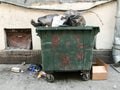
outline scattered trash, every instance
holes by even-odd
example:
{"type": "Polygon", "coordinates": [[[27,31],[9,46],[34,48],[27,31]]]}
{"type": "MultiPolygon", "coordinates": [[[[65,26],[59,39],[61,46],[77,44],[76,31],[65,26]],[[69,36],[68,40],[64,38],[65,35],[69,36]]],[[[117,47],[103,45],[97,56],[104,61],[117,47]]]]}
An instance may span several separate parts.
{"type": "Polygon", "coordinates": [[[37,78],[45,77],[46,75],[47,74],[43,71],[40,71],[37,78]]]}
{"type": "Polygon", "coordinates": [[[39,78],[43,78],[47,81],[50,82],[54,82],[54,80],[55,80],[53,75],[52,74],[48,74],[43,71],[40,71],[37,77],[39,80],[39,78]]]}
{"type": "Polygon", "coordinates": [[[25,70],[21,70],[22,74],[24,71],[25,70]]]}
{"type": "Polygon", "coordinates": [[[86,22],[84,18],[81,13],[75,10],[69,10],[65,12],[65,15],[52,14],[41,17],[38,18],[38,22],[36,22],[33,20],[31,20],[31,24],[35,27],[42,26],[50,26],[54,27],[63,26],[85,26],[86,24],[86,22]]]}
{"type": "Polygon", "coordinates": [[[29,66],[31,67],[28,68],[29,71],[34,72],[40,72],[42,70],[42,66],[40,65],[33,64],[29,66]]]}
{"type": "Polygon", "coordinates": [[[11,70],[13,72],[18,72],[16,73],[21,72],[21,69],[18,67],[12,67],[11,70]]]}
{"type": "Polygon", "coordinates": [[[53,75],[51,74],[46,74],[45,79],[49,82],[51,83],[55,81],[55,79],[53,75]]]}

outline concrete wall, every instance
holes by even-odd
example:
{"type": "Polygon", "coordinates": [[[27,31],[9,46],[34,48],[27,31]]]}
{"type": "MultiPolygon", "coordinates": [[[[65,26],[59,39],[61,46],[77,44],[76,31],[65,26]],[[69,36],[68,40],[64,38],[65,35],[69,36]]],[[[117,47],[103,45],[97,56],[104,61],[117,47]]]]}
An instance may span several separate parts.
{"type": "Polygon", "coordinates": [[[114,34],[115,23],[116,7],[116,3],[110,3],[106,5],[105,5],[101,7],[101,6],[91,10],[92,11],[91,13],[89,12],[84,14],[87,22],[87,25],[99,26],[100,28],[100,34],[99,32],[96,38],[96,49],[111,49],[113,44],[114,34]]]}
{"type": "MultiPolygon", "coordinates": [[[[49,14],[54,14],[52,13],[59,14],[63,14],[63,12],[48,11],[40,10],[27,9],[23,8],[2,3],[1,5],[0,3],[0,19],[1,17],[0,24],[0,50],[4,50],[6,46],[6,37],[4,29],[7,28],[30,28],[32,29],[32,33],[33,49],[35,50],[39,50],[41,49],[40,44],[40,40],[38,36],[36,36],[35,28],[30,24],[31,19],[37,20],[38,17],[43,16],[49,14]]],[[[100,26],[100,32],[96,37],[96,48],[99,49],[111,49],[112,47],[113,38],[114,34],[115,19],[116,9],[116,4],[117,3],[114,2],[104,5],[98,7],[90,10],[91,12],[83,12],[83,14],[86,20],[88,26],[89,25],[100,26]]]]}
{"type": "Polygon", "coordinates": [[[46,15],[52,13],[58,13],[56,12],[43,11],[37,10],[32,10],[18,7],[10,5],[4,4],[0,4],[0,19],[1,17],[0,24],[0,37],[1,35],[0,40],[0,50],[1,50],[5,49],[6,43],[6,37],[4,29],[7,28],[31,28],[32,30],[32,36],[33,48],[34,50],[39,49],[41,49],[40,45],[40,41],[39,36],[38,38],[36,31],[35,33],[35,29],[30,23],[31,19],[37,20],[38,17],[46,15]]]}

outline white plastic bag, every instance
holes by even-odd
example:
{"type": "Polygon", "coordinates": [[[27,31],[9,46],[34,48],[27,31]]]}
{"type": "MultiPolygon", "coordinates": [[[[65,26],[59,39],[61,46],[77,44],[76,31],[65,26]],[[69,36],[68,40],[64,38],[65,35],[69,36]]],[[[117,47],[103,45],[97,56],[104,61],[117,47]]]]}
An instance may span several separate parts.
{"type": "Polygon", "coordinates": [[[62,16],[54,16],[53,19],[52,23],[52,27],[57,27],[61,25],[63,25],[63,23],[67,20],[62,16]]]}

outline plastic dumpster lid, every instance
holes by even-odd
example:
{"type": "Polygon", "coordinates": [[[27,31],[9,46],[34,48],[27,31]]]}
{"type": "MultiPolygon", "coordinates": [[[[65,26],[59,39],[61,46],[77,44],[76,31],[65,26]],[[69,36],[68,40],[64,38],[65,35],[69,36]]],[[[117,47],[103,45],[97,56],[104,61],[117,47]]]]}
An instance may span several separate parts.
{"type": "Polygon", "coordinates": [[[76,26],[72,27],[74,26],[71,26],[67,27],[69,26],[65,27],[47,27],[39,26],[41,27],[36,27],[36,30],[39,31],[40,29],[40,31],[44,30],[42,31],[49,30],[91,30],[95,29],[99,31],[99,27],[89,26],[76,26]]]}

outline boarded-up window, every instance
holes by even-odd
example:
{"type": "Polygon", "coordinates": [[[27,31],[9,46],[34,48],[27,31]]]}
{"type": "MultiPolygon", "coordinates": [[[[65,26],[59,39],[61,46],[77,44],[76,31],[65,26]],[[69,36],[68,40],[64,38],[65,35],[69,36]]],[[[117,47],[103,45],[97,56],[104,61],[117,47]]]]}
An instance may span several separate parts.
{"type": "Polygon", "coordinates": [[[32,49],[32,40],[31,29],[5,29],[6,35],[6,40],[7,38],[6,42],[7,40],[7,46],[6,44],[8,50],[9,49],[32,49]]]}

